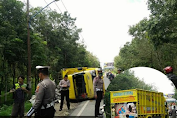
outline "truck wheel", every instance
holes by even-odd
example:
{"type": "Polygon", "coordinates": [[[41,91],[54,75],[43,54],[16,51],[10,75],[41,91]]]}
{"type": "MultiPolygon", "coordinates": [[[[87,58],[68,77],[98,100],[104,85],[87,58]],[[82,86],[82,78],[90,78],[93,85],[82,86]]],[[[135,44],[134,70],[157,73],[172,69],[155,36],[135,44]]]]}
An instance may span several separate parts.
{"type": "Polygon", "coordinates": [[[149,115],[144,118],[153,118],[151,117],[153,116],[149,115]]]}

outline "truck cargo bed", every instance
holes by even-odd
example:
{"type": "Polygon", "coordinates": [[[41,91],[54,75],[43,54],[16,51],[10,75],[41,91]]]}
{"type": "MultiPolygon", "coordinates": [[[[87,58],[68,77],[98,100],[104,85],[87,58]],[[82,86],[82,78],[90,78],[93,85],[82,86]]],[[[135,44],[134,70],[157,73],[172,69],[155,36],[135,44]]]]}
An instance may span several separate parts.
{"type": "Polygon", "coordinates": [[[129,116],[129,118],[135,118],[133,117],[144,118],[156,118],[154,117],[159,118],[157,117],[165,118],[165,115],[167,115],[165,111],[165,99],[162,92],[155,92],[138,89],[130,89],[132,90],[115,91],[111,91],[110,94],[111,110],[111,114],[113,118],[125,118],[129,116]]]}

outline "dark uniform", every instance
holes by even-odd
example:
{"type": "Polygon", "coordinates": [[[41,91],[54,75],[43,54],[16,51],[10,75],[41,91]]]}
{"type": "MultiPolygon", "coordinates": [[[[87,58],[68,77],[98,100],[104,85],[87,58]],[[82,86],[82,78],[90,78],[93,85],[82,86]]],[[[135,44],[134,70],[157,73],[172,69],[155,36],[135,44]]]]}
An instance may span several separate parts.
{"type": "Polygon", "coordinates": [[[171,80],[173,84],[174,84],[176,89],[177,89],[177,76],[175,74],[171,73],[165,75],[170,79],[168,80],[171,80]]]}
{"type": "MultiPolygon", "coordinates": [[[[64,96],[66,96],[66,98],[68,110],[70,109],[70,105],[69,96],[69,92],[70,82],[67,78],[67,81],[63,79],[62,79],[59,84],[59,85],[61,89],[61,98],[60,111],[62,110],[63,106],[64,96]],[[63,85],[67,85],[67,87],[63,87],[63,85]]],[[[67,77],[67,76],[66,75],[66,77],[67,77]]]]}
{"type": "Polygon", "coordinates": [[[95,105],[95,117],[96,117],[101,114],[99,112],[100,103],[103,97],[103,79],[100,77],[95,77],[94,80],[94,94],[98,96],[97,97],[95,105]]]}
{"type": "Polygon", "coordinates": [[[171,80],[173,84],[174,84],[176,89],[177,89],[177,77],[174,73],[173,75],[173,68],[171,66],[167,66],[167,67],[163,69],[166,75],[169,79],[170,80],[171,80]]]}
{"type": "MultiPolygon", "coordinates": [[[[55,113],[54,105],[55,101],[54,102],[55,98],[55,90],[56,86],[54,82],[48,77],[47,77],[42,80],[44,81],[42,81],[37,85],[36,92],[36,97],[35,102],[33,106],[33,107],[35,110],[36,111],[35,116],[36,117],[42,116],[43,117],[45,116],[53,118],[55,113]]],[[[43,70],[48,72],[48,68],[46,67],[43,67],[39,68],[39,71],[43,71],[43,70]]]]}
{"type": "Polygon", "coordinates": [[[15,89],[14,96],[14,102],[12,110],[12,114],[11,115],[15,117],[17,117],[19,114],[21,118],[22,117],[24,116],[24,105],[25,97],[25,93],[21,88],[23,87],[27,89],[27,85],[25,84],[16,83],[14,87],[13,88],[15,89]]]}

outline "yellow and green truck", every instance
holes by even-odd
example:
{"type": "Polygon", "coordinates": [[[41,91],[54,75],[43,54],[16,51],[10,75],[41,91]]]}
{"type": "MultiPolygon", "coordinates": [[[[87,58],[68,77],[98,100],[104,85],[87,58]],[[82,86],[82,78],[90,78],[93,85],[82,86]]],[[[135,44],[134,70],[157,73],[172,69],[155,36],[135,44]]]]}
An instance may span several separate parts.
{"type": "Polygon", "coordinates": [[[167,109],[165,99],[162,92],[154,92],[145,90],[137,89],[129,89],[131,90],[114,91],[110,91],[110,95],[111,111],[111,118],[128,118],[126,117],[133,118],[164,118],[168,117],[167,109]]]}

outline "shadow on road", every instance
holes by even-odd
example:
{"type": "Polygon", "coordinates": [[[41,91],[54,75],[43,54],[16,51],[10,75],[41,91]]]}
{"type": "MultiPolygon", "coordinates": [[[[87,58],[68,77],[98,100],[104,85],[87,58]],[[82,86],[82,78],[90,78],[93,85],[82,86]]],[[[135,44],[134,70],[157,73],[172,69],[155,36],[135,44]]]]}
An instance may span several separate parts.
{"type": "Polygon", "coordinates": [[[90,98],[92,99],[86,99],[74,100],[70,100],[71,103],[78,103],[83,102],[89,100],[95,100],[95,98],[90,98]]]}

